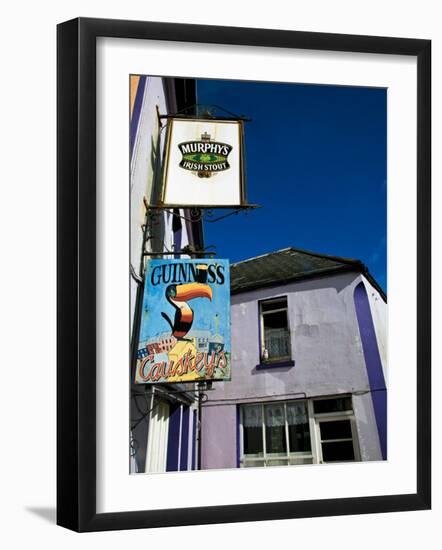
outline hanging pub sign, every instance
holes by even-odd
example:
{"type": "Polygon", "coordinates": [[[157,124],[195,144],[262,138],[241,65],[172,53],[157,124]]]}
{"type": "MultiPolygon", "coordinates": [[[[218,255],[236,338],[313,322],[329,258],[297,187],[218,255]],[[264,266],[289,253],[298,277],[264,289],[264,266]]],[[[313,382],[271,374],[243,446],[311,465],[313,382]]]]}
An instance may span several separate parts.
{"type": "Polygon", "coordinates": [[[190,119],[168,118],[166,151],[163,176],[161,204],[165,206],[201,206],[214,207],[241,206],[245,203],[243,164],[243,122],[238,120],[190,119]]]}
{"type": "Polygon", "coordinates": [[[135,382],[143,384],[230,380],[231,364],[230,333],[230,277],[228,260],[218,259],[153,259],[148,262],[146,270],[139,343],[137,355],[135,382]]]}

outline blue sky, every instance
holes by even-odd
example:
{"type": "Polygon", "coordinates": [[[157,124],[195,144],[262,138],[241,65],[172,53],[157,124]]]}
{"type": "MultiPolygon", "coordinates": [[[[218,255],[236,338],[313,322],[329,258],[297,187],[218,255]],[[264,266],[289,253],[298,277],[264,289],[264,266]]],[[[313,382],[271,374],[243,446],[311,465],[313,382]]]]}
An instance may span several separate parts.
{"type": "Polygon", "coordinates": [[[252,122],[246,124],[246,157],[248,202],[262,205],[259,210],[233,216],[216,223],[205,223],[205,245],[216,245],[217,256],[233,262],[291,246],[316,252],[358,259],[363,261],[382,288],[386,291],[386,89],[234,81],[197,80],[197,103],[219,105],[232,112],[252,118],[252,122]]]}

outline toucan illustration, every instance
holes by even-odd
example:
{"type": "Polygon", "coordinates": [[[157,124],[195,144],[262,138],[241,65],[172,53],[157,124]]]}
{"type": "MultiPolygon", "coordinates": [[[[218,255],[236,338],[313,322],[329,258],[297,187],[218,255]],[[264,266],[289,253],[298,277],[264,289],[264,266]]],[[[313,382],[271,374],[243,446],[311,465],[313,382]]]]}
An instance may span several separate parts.
{"type": "Polygon", "coordinates": [[[173,284],[168,286],[165,292],[166,298],[171,305],[175,308],[175,315],[173,324],[167,314],[163,312],[161,314],[165,320],[169,323],[172,331],[172,335],[179,340],[184,340],[186,335],[189,331],[193,323],[194,313],[187,302],[188,301],[198,297],[212,299],[212,290],[210,285],[196,282],[181,284],[177,285],[173,284]]]}

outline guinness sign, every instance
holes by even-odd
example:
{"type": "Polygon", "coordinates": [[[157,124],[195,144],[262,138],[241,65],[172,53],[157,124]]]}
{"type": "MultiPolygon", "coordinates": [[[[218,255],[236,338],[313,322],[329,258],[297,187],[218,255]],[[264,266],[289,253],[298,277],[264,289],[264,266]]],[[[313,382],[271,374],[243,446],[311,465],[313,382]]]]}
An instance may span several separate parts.
{"type": "Polygon", "coordinates": [[[151,259],[147,265],[142,309],[144,313],[141,321],[135,378],[135,383],[140,384],[171,383],[192,383],[204,381],[225,381],[231,379],[230,302],[230,273],[228,259],[151,259]]]}

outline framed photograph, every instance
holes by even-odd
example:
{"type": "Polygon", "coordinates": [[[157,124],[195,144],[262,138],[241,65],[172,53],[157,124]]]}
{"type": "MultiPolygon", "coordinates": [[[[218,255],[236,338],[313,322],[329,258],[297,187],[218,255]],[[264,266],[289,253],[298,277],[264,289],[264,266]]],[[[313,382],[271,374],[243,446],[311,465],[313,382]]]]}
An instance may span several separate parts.
{"type": "Polygon", "coordinates": [[[81,18],[58,25],[58,168],[57,524],[79,532],[430,509],[431,503],[431,395],[430,234],[431,42],[427,40],[81,18]]]}

